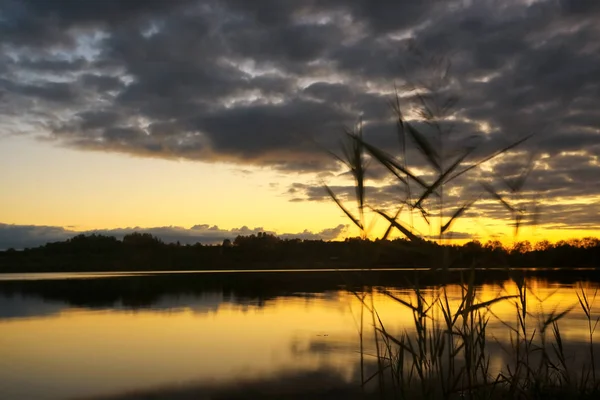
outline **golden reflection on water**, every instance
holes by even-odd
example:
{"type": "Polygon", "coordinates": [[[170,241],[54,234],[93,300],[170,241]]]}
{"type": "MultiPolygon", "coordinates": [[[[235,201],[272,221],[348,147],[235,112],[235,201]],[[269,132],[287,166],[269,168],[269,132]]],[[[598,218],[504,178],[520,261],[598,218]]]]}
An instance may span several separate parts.
{"type": "MultiPolygon", "coordinates": [[[[16,381],[26,384],[21,378],[28,376],[27,381],[37,381],[40,397],[60,388],[64,394],[55,398],[77,395],[93,394],[100,390],[110,392],[146,386],[157,386],[200,379],[226,380],[242,376],[266,375],[288,368],[314,368],[323,361],[342,364],[340,359],[324,360],[317,354],[298,354],[298,344],[319,335],[333,338],[346,333],[348,327],[347,310],[341,301],[326,299],[279,298],[268,302],[264,308],[223,303],[212,309],[199,311],[189,308],[179,308],[167,311],[142,310],[138,311],[69,309],[53,316],[41,318],[17,319],[0,321],[0,382],[16,381]]],[[[0,398],[7,398],[1,391],[7,388],[3,385],[0,389],[0,398]]]]}
{"type": "MultiPolygon", "coordinates": [[[[579,303],[578,297],[583,289],[591,302],[597,287],[586,283],[573,285],[551,284],[543,280],[535,279],[528,279],[526,284],[527,316],[528,328],[535,329],[552,314],[556,315],[565,311],[569,312],[559,323],[563,339],[574,341],[589,341],[588,322],[586,316],[579,303]]],[[[497,302],[484,309],[490,320],[489,331],[495,338],[508,340],[510,330],[507,326],[517,327],[517,310],[516,305],[518,297],[497,302]]],[[[383,321],[391,321],[394,327],[404,329],[410,329],[414,326],[412,311],[389,297],[378,293],[375,297],[375,306],[383,321]]],[[[488,284],[479,286],[476,293],[478,302],[484,302],[505,296],[516,296],[519,292],[516,284],[512,281],[507,281],[501,284],[492,285],[488,284]]],[[[458,285],[449,285],[444,288],[449,301],[450,309],[455,313],[459,307],[465,291],[458,285]]],[[[429,288],[422,291],[428,304],[432,304],[440,296],[444,296],[441,288],[433,289],[429,288]]],[[[412,304],[416,304],[416,296],[413,290],[390,291],[399,298],[412,304]]],[[[442,323],[443,317],[438,307],[434,307],[432,313],[438,323],[442,323]]]]}
{"type": "MultiPolygon", "coordinates": [[[[338,291],[314,296],[280,297],[265,302],[264,306],[235,304],[220,297],[190,297],[172,308],[129,310],[111,308],[100,310],[65,307],[54,315],[26,318],[0,319],[0,392],[0,398],[63,398],[114,393],[138,388],[162,386],[194,381],[224,381],[246,377],[268,376],[287,370],[313,369],[324,366],[344,371],[348,376],[356,372],[358,360],[358,332],[360,328],[361,303],[353,293],[338,291]]],[[[577,293],[573,286],[550,285],[543,281],[529,280],[528,307],[533,329],[541,315],[573,308],[560,324],[564,341],[586,341],[588,333],[586,317],[578,304],[577,293]]],[[[382,293],[374,293],[373,304],[389,332],[410,331],[414,324],[411,310],[382,293]]],[[[510,330],[504,325],[517,326],[514,299],[495,303],[491,308],[489,332],[498,341],[508,341],[510,330]]],[[[478,288],[477,295],[481,302],[501,296],[517,294],[515,283],[507,282],[502,285],[483,285],[478,288]]],[[[463,290],[455,285],[446,288],[451,310],[457,310],[463,290]]],[[[408,289],[393,293],[404,300],[415,302],[415,294],[408,289]]],[[[366,312],[363,321],[367,342],[372,331],[371,316],[366,312]]],[[[426,298],[435,299],[439,291],[429,289],[424,291],[426,298]]],[[[492,356],[492,364],[502,362],[492,356]]]]}

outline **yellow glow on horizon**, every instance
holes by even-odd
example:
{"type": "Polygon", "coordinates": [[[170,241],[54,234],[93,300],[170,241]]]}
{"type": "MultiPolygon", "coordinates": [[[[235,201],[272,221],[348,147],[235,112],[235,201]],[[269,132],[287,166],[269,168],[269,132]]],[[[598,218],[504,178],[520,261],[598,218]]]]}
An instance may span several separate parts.
{"type": "MultiPolygon", "coordinates": [[[[518,232],[515,236],[515,230],[511,220],[496,220],[488,218],[459,218],[451,227],[452,232],[475,234],[473,238],[455,238],[448,234],[443,235],[441,243],[461,245],[476,239],[484,245],[488,240],[501,242],[503,246],[510,248],[515,242],[528,241],[532,244],[545,240],[554,243],[563,240],[600,236],[600,231],[592,229],[564,229],[548,227],[544,225],[529,226],[525,225],[520,227],[518,232]]],[[[403,215],[398,221],[404,226],[410,229],[419,236],[431,240],[438,241],[439,223],[433,219],[429,227],[418,214],[414,214],[412,225],[409,216],[403,215]]],[[[373,228],[368,236],[371,240],[380,239],[390,224],[382,218],[378,218],[376,222],[371,224],[373,228]]],[[[348,237],[360,237],[360,230],[351,224],[347,233],[348,237]]],[[[395,228],[389,239],[406,237],[395,228]]],[[[370,221],[372,214],[366,219],[370,221]]]]}
{"type": "Polygon", "coordinates": [[[329,203],[291,202],[284,194],[289,184],[304,179],[299,175],[284,176],[268,169],[254,168],[243,169],[231,165],[130,157],[105,153],[77,151],[52,147],[47,144],[34,143],[26,139],[4,141],[0,168],[11,172],[0,176],[0,186],[11,189],[0,195],[0,222],[7,223],[71,227],[75,230],[105,229],[132,227],[180,226],[186,228],[196,224],[218,225],[221,229],[231,229],[243,226],[258,227],[283,233],[297,233],[305,230],[318,231],[342,224],[329,203]]]}
{"type": "MultiPolygon", "coordinates": [[[[24,137],[3,139],[0,148],[0,169],[6,172],[0,175],[0,186],[7,189],[0,198],[0,222],[10,224],[60,226],[76,231],[135,227],[146,228],[166,226],[190,227],[197,224],[215,225],[227,230],[246,226],[281,233],[299,233],[305,230],[316,232],[343,224],[351,226],[346,235],[339,238],[359,236],[359,232],[333,201],[308,201],[292,202],[287,190],[292,183],[303,182],[313,184],[318,181],[313,175],[285,174],[266,168],[250,167],[243,169],[236,165],[130,157],[119,154],[88,152],[59,148],[24,137]]],[[[523,226],[516,238],[509,220],[469,219],[462,217],[452,226],[451,231],[474,234],[482,242],[497,239],[509,247],[516,240],[528,240],[534,242],[546,239],[552,242],[576,237],[599,236],[600,229],[547,229],[542,225],[535,227],[523,226]]],[[[411,220],[405,212],[400,219],[406,226],[414,226],[417,233],[425,237],[435,237],[440,223],[434,217],[430,228],[416,212],[411,220]]],[[[598,196],[555,199],[544,204],[589,205],[600,201],[598,196]]],[[[381,237],[389,225],[380,216],[373,225],[369,216],[367,220],[371,238],[381,237]]],[[[328,178],[328,184],[348,184],[348,175],[328,178]]],[[[471,239],[453,239],[452,243],[463,243],[471,239]]],[[[350,208],[355,206],[350,199],[346,204],[350,208]]]]}

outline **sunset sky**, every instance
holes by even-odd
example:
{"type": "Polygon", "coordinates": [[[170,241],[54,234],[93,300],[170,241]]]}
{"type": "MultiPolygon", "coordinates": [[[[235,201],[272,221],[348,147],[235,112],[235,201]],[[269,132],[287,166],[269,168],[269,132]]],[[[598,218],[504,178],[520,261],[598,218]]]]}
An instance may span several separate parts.
{"type": "MultiPolygon", "coordinates": [[[[451,163],[465,140],[477,147],[464,167],[531,133],[535,136],[505,156],[490,161],[458,181],[446,193],[446,216],[470,200],[480,199],[452,228],[454,238],[512,241],[511,215],[479,185],[484,181],[500,192],[534,160],[520,195],[522,207],[539,206],[537,225],[528,214],[518,238],[535,241],[599,235],[600,219],[600,1],[592,0],[255,0],[0,0],[0,248],[33,246],[91,231],[120,236],[133,230],[147,230],[168,241],[213,243],[242,234],[267,231],[286,237],[335,239],[358,234],[322,188],[323,181],[351,206],[353,190],[347,171],[326,150],[336,151],[344,129],[363,119],[365,139],[396,155],[400,149],[389,102],[396,86],[415,126],[423,126],[410,111],[417,92],[404,92],[407,82],[417,86],[436,75],[431,56],[441,56],[452,65],[442,94],[459,98],[445,122],[454,127],[447,155],[451,163]]],[[[370,205],[393,214],[402,194],[396,179],[371,162],[367,192],[370,205]]],[[[429,183],[433,179],[424,159],[409,151],[410,165],[429,183]]],[[[415,227],[425,236],[434,233],[418,220],[415,227]]],[[[375,237],[387,227],[381,219],[372,230],[375,237]]]]}

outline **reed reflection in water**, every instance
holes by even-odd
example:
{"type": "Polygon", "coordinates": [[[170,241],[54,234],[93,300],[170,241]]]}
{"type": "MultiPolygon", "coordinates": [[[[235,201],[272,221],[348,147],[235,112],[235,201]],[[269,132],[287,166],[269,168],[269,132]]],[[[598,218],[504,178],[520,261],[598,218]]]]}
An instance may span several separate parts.
{"type": "MultiPolygon", "coordinates": [[[[253,280],[254,291],[245,290],[247,275],[230,277],[228,281],[209,282],[206,277],[198,281],[189,277],[130,277],[90,279],[75,281],[5,281],[0,286],[0,399],[34,398],[57,399],[117,395],[135,391],[148,391],[207,385],[226,386],[242,380],[269,379],[314,371],[331,371],[350,383],[360,380],[360,347],[361,313],[363,320],[363,361],[367,368],[374,368],[376,363],[372,324],[358,297],[360,286],[343,279],[312,287],[299,278],[263,277],[260,284],[253,280]]],[[[577,291],[579,280],[551,279],[532,276],[528,278],[530,318],[534,321],[553,311],[571,310],[560,322],[562,337],[573,358],[580,358],[590,354],[586,344],[588,334],[587,319],[578,304],[577,291]]],[[[492,304],[488,329],[490,349],[494,351],[491,368],[501,369],[507,360],[502,348],[510,344],[510,331],[506,326],[517,324],[515,309],[512,299],[492,304]]],[[[372,303],[389,333],[411,333],[414,327],[412,311],[386,295],[375,290],[372,303]]],[[[510,280],[478,281],[478,297],[481,302],[515,293],[516,285],[510,280]]],[[[416,302],[414,290],[381,276],[376,287],[388,291],[399,298],[416,302]]],[[[446,287],[451,309],[457,309],[461,300],[461,286],[451,284],[446,287]]],[[[437,289],[424,287],[423,296],[433,299],[437,297],[437,289]]],[[[586,289],[593,291],[598,285],[584,276],[586,289]]]]}

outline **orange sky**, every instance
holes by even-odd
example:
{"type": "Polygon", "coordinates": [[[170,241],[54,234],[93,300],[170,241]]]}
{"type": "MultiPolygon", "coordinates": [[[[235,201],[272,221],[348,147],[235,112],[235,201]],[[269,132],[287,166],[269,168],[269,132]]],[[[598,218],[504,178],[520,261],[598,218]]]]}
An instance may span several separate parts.
{"type": "MultiPolygon", "coordinates": [[[[236,167],[231,165],[143,158],[96,152],[85,152],[56,147],[48,143],[22,138],[4,138],[0,147],[0,167],[5,173],[0,175],[0,187],[11,188],[0,195],[0,222],[9,224],[62,226],[78,231],[132,227],[178,226],[186,228],[198,224],[218,225],[221,229],[231,229],[243,226],[258,227],[279,233],[300,232],[306,229],[315,232],[350,222],[332,201],[314,201],[292,202],[284,190],[294,181],[315,180],[315,176],[295,174],[286,175],[266,169],[236,167]]],[[[460,219],[451,229],[457,232],[477,233],[479,240],[498,239],[507,245],[514,241],[513,230],[505,221],[460,219]]],[[[546,239],[553,241],[574,237],[597,236],[597,230],[551,230],[538,226],[521,230],[517,239],[535,241],[546,239]]],[[[380,217],[372,229],[371,238],[379,237],[388,226],[380,217]]],[[[424,235],[435,235],[435,228],[430,229],[415,216],[415,227],[424,235]]],[[[351,227],[345,235],[354,236],[359,232],[351,227]]],[[[408,223],[406,214],[402,220],[408,223]]]]}

